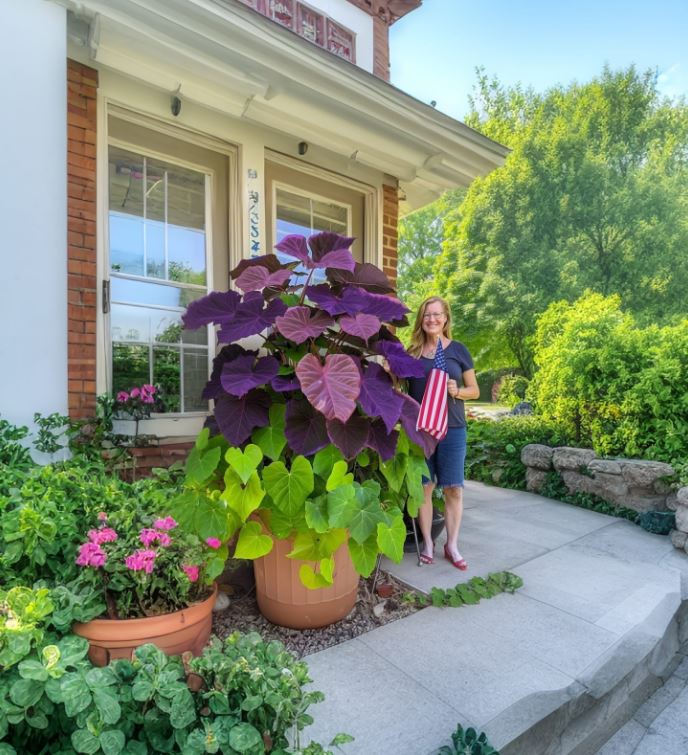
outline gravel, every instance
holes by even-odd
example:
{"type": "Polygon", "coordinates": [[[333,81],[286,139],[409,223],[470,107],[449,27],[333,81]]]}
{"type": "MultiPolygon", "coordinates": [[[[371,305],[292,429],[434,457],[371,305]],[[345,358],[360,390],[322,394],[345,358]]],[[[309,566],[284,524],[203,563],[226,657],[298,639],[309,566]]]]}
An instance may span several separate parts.
{"type": "Polygon", "coordinates": [[[344,619],[329,626],[317,629],[297,630],[274,625],[259,613],[253,587],[221,586],[222,590],[229,593],[230,603],[228,608],[213,616],[213,632],[222,639],[237,630],[243,632],[256,631],[266,640],[279,639],[298,659],[361,635],[378,627],[421,610],[415,602],[404,600],[402,595],[412,593],[411,589],[385,572],[380,571],[376,583],[378,587],[383,583],[391,583],[391,596],[382,598],[372,591],[373,577],[360,581],[357,601],[353,609],[344,619]]]}

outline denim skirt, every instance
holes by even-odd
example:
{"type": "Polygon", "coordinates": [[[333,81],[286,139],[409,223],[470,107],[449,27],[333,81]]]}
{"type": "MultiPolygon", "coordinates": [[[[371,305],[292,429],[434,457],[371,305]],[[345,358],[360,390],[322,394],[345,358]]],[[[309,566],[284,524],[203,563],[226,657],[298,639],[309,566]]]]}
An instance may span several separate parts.
{"type": "Polygon", "coordinates": [[[464,486],[464,470],[467,442],[467,431],[465,427],[449,427],[447,434],[438,444],[432,456],[426,459],[430,475],[430,479],[423,477],[423,485],[431,481],[441,488],[464,486]]]}

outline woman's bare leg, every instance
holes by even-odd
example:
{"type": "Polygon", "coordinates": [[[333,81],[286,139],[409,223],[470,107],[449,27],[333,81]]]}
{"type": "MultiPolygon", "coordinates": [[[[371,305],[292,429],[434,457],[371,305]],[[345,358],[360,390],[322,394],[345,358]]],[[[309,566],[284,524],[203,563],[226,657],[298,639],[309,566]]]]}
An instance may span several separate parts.
{"type": "Polygon", "coordinates": [[[422,554],[428,556],[433,557],[433,546],[431,533],[431,529],[433,514],[432,495],[435,485],[434,483],[430,482],[423,486],[424,492],[424,502],[420,508],[418,514],[418,520],[423,539],[423,545],[422,554]]]}
{"type": "Polygon", "coordinates": [[[462,558],[458,548],[458,540],[463,511],[463,499],[462,501],[463,488],[456,486],[453,487],[448,487],[444,489],[445,512],[445,523],[447,534],[447,547],[449,552],[453,559],[457,560],[462,558]]]}

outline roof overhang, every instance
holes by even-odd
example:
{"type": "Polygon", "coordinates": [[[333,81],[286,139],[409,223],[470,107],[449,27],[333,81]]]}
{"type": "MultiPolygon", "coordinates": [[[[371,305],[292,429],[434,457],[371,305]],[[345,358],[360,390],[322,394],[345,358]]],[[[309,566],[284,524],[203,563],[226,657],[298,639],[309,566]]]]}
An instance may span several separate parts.
{"type": "Polygon", "coordinates": [[[465,185],[502,164],[508,149],[361,69],[312,44],[234,0],[54,0],[71,10],[69,24],[70,41],[85,47],[93,61],[170,93],[178,91],[181,97],[311,143],[397,178],[405,196],[404,212],[427,204],[447,189],[465,185]]]}

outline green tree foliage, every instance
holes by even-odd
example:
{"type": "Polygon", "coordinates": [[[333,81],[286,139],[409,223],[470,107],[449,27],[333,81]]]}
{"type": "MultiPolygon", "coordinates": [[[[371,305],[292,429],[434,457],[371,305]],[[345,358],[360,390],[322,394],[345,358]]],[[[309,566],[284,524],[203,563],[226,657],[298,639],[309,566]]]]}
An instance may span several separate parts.
{"type": "Polygon", "coordinates": [[[688,281],[688,110],[687,106],[660,99],[654,73],[640,74],[633,68],[618,73],[607,69],[591,82],[550,89],[543,96],[519,87],[507,88],[480,72],[469,125],[512,148],[504,166],[472,184],[464,202],[445,216],[445,243],[435,271],[437,290],[447,296],[467,345],[481,364],[492,364],[505,349],[514,356],[501,364],[517,362],[528,377],[533,373],[533,339],[536,317],[554,300],[572,301],[589,289],[605,295],[620,294],[626,309],[642,323],[666,323],[685,312],[684,294],[688,281]]]}
{"type": "Polygon", "coordinates": [[[537,371],[529,388],[528,397],[535,402],[539,414],[544,420],[560,423],[578,444],[592,446],[599,454],[638,457],[681,463],[688,447],[688,318],[672,325],[639,327],[632,315],[621,310],[619,295],[608,296],[589,292],[573,303],[559,302],[552,303],[538,321],[534,342],[537,371]]]}

